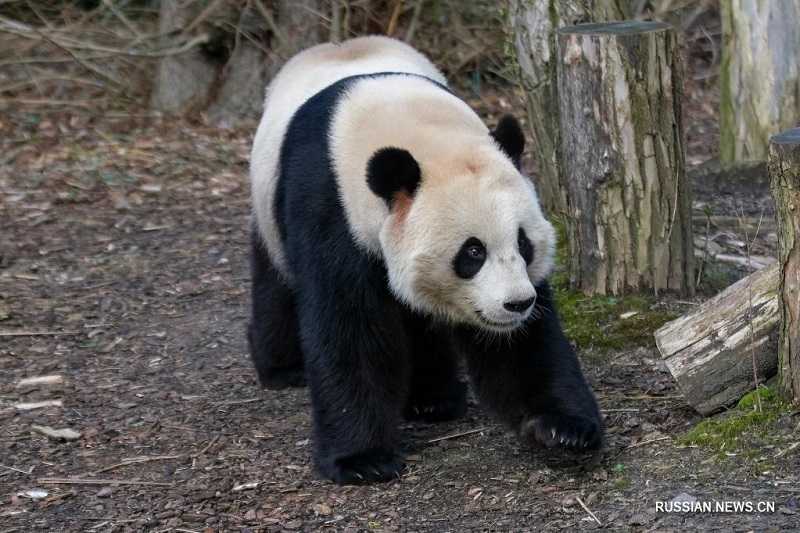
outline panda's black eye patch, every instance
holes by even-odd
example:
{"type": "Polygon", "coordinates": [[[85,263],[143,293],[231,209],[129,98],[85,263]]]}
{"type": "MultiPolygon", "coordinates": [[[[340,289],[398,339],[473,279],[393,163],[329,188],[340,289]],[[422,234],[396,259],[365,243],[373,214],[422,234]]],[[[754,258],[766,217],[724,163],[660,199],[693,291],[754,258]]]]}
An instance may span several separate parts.
{"type": "Polygon", "coordinates": [[[453,267],[457,276],[463,279],[469,279],[475,276],[479,272],[486,260],[486,250],[482,242],[478,239],[474,237],[470,237],[464,242],[453,260],[453,267]]]}
{"type": "Polygon", "coordinates": [[[525,263],[529,265],[532,261],[534,256],[534,249],[532,244],[525,232],[521,227],[518,231],[518,246],[519,252],[525,263]]]}

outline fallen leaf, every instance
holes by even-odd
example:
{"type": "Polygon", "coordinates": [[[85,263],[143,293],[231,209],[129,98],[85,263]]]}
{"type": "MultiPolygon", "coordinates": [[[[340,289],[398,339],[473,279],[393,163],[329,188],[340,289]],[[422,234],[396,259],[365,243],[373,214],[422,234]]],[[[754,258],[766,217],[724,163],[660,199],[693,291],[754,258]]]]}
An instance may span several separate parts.
{"type": "Polygon", "coordinates": [[[313,507],[313,512],[318,516],[328,516],[332,514],[332,508],[324,504],[315,504],[313,507]]]}
{"type": "Polygon", "coordinates": [[[53,384],[62,382],[63,379],[61,375],[46,375],[42,376],[37,376],[29,378],[25,378],[21,380],[17,385],[18,388],[26,386],[38,385],[43,384],[53,384]]]}
{"type": "Polygon", "coordinates": [[[57,440],[64,440],[68,441],[80,439],[81,433],[68,428],[58,430],[48,426],[44,426],[32,425],[31,429],[48,437],[49,438],[57,440]]]}
{"type": "Polygon", "coordinates": [[[47,400],[47,401],[24,403],[19,403],[14,405],[15,408],[19,410],[32,410],[41,408],[46,407],[61,407],[63,404],[61,400],[47,400]]]}
{"type": "Polygon", "coordinates": [[[25,496],[32,499],[42,499],[47,497],[49,493],[43,490],[37,490],[28,490],[18,493],[19,496],[25,496]]]}
{"type": "Polygon", "coordinates": [[[243,484],[237,485],[232,488],[232,491],[236,492],[244,490],[253,489],[259,486],[259,482],[249,482],[243,484]]]}

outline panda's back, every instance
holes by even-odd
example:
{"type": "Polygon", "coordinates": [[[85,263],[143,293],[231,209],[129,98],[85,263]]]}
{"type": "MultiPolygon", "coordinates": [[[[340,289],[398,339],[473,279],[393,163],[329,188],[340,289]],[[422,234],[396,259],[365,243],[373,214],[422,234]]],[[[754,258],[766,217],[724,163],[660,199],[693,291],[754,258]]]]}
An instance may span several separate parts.
{"type": "Polygon", "coordinates": [[[281,239],[274,216],[274,203],[278,180],[281,148],[292,118],[301,106],[315,95],[347,78],[390,71],[409,73],[427,78],[438,84],[445,85],[446,79],[427,58],[409,46],[399,41],[381,36],[370,36],[347,41],[343,44],[324,44],[313,47],[293,57],[281,70],[267,89],[263,115],[256,133],[251,158],[251,176],[253,209],[260,234],[274,263],[279,270],[286,272],[282,250],[281,239]]]}

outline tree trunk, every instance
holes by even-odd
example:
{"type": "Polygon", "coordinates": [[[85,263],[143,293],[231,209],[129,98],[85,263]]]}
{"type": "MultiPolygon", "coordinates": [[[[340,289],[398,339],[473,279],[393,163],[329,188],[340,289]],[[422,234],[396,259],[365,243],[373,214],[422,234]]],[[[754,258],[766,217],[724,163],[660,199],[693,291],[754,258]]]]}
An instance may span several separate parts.
{"type": "Polygon", "coordinates": [[[533,152],[539,173],[537,184],[538,193],[545,211],[561,215],[565,210],[565,200],[558,181],[558,151],[560,146],[558,124],[558,109],[556,105],[559,95],[553,82],[555,66],[551,52],[554,48],[554,29],[579,23],[625,20],[631,17],[630,3],[616,0],[598,0],[594,2],[586,2],[582,0],[514,0],[509,4],[510,18],[519,70],[519,77],[526,93],[527,113],[536,144],[533,152]]]}
{"type": "Polygon", "coordinates": [[[261,114],[265,87],[268,81],[291,56],[303,49],[325,40],[329,34],[321,13],[325,13],[328,3],[323,0],[278,0],[273,11],[264,6],[267,2],[200,0],[189,2],[178,0],[162,0],[160,10],[160,32],[165,35],[175,32],[207,34],[207,44],[184,54],[164,58],[158,66],[151,106],[155,110],[192,116],[201,113],[214,122],[234,119],[257,118],[261,114]]]}
{"type": "Polygon", "coordinates": [[[733,0],[720,3],[723,29],[722,66],[720,78],[720,159],[724,167],[754,159],[763,161],[766,157],[768,141],[771,136],[800,124],[800,6],[800,0],[762,1],[733,0]]]}
{"type": "MultiPolygon", "coordinates": [[[[215,70],[209,66],[209,62],[200,49],[193,49],[183,54],[165,57],[158,64],[150,105],[153,110],[173,113],[180,112],[200,101],[213,83],[215,78],[215,70]]],[[[159,20],[159,34],[168,35],[182,30],[199,14],[199,10],[182,7],[180,0],[162,0],[160,5],[159,20]]],[[[211,40],[208,34],[205,39],[211,40]]]]}
{"type": "Polygon", "coordinates": [[[796,403],[800,402],[800,128],[794,128],[770,139],[768,165],[777,226],[780,271],[778,288],[780,317],[780,336],[778,348],[780,387],[786,398],[796,403]]]}
{"type": "Polygon", "coordinates": [[[682,90],[681,71],[674,32],[664,23],[622,22],[573,26],[556,31],[556,68],[561,135],[560,184],[566,199],[565,224],[567,231],[570,283],[586,294],[615,294],[646,289],[692,293],[694,264],[689,189],[685,174],[681,112],[682,90]]]}
{"type": "Polygon", "coordinates": [[[668,368],[683,392],[688,403],[702,414],[708,414],[737,401],[746,393],[755,389],[755,378],[762,382],[776,374],[778,365],[776,354],[779,316],[777,291],[778,263],[774,263],[743,279],[685,315],[665,325],[655,332],[656,343],[668,368]]]}

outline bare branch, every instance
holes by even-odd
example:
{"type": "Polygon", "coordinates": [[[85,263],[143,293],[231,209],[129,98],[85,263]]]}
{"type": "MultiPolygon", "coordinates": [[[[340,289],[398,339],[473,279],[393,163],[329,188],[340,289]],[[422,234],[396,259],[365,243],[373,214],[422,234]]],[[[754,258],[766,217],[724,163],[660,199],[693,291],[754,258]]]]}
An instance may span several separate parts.
{"type": "Polygon", "coordinates": [[[279,49],[284,50],[288,49],[289,45],[288,41],[282,31],[278,26],[273,16],[264,6],[261,0],[253,0],[256,9],[262,17],[270,30],[274,35],[279,45],[279,49]]]}
{"type": "MultiPolygon", "coordinates": [[[[5,32],[29,39],[48,42],[66,51],[76,60],[85,60],[86,56],[76,57],[73,51],[88,51],[106,54],[106,56],[96,56],[101,57],[117,56],[145,58],[159,58],[182,54],[210,41],[210,35],[203,33],[185,41],[170,43],[169,47],[136,49],[127,49],[102,45],[87,41],[80,40],[57,31],[44,31],[0,16],[0,33],[5,32]]],[[[147,41],[157,42],[159,37],[147,37],[147,41]]],[[[40,61],[47,62],[45,57],[40,61]]]]}
{"type": "Polygon", "coordinates": [[[186,35],[190,33],[194,30],[207,19],[210,15],[224,0],[214,0],[204,9],[201,12],[195,19],[184,28],[182,29],[181,34],[186,35]]]}
{"type": "Polygon", "coordinates": [[[143,40],[145,37],[139,30],[135,24],[120,10],[116,6],[112,0],[103,0],[103,5],[117,17],[128,29],[131,33],[137,37],[137,39],[143,40]]]}

